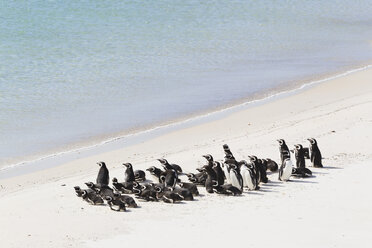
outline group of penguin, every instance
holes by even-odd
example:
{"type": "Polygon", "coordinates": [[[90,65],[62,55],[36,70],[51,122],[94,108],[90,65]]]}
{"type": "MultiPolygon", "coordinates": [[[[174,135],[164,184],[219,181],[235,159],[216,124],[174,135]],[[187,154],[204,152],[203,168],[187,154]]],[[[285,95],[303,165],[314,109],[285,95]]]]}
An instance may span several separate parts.
{"type": "Polygon", "coordinates": [[[312,176],[312,172],[305,165],[305,158],[310,159],[314,167],[322,168],[322,157],[315,138],[309,138],[310,145],[309,148],[305,148],[300,144],[295,145],[293,150],[290,151],[286,143],[283,139],[278,139],[281,162],[280,168],[274,160],[268,158],[264,159],[260,159],[255,156],[249,156],[249,162],[245,160],[237,161],[227,144],[222,145],[225,155],[224,160],[216,162],[210,154],[202,155],[206,160],[206,164],[202,167],[195,169],[199,172],[193,173],[184,173],[180,165],[170,163],[165,159],[158,159],[163,169],[153,166],[145,170],[153,177],[152,181],[146,179],[146,175],[145,171],[139,170],[134,170],[131,163],[124,163],[125,169],[124,180],[120,183],[115,176],[112,180],[112,187],[109,186],[109,172],[104,162],[97,163],[100,167],[96,181],[96,183],[90,182],[85,183],[88,189],[82,189],[78,186],[74,187],[76,195],[89,203],[93,205],[103,205],[106,203],[113,211],[126,211],[126,208],[135,208],[138,206],[134,198],[127,194],[132,194],[137,199],[145,201],[162,201],[168,203],[174,203],[182,201],[192,201],[194,197],[199,195],[198,186],[204,186],[207,193],[214,193],[226,195],[239,195],[243,193],[244,188],[251,190],[260,190],[260,183],[268,183],[267,171],[275,172],[279,170],[278,177],[279,181],[288,181],[291,176],[304,178],[312,176]],[[296,165],[294,167],[291,158],[291,151],[295,154],[296,165]],[[187,176],[189,182],[182,182],[180,176],[183,175],[187,176]]]}

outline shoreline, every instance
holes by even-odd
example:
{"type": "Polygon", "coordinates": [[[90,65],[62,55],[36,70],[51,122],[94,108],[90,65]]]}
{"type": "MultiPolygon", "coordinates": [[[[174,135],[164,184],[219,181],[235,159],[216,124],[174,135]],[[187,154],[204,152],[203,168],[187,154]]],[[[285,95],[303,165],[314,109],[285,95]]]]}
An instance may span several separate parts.
{"type": "MultiPolygon", "coordinates": [[[[279,242],[290,247],[301,245],[305,247],[349,247],[357,239],[362,246],[372,240],[366,230],[370,230],[372,222],[370,212],[372,202],[369,192],[371,167],[372,155],[370,141],[372,137],[372,84],[372,68],[317,84],[288,96],[230,113],[225,117],[170,132],[138,144],[74,160],[56,167],[6,179],[0,181],[0,216],[6,229],[0,233],[0,238],[4,247],[96,247],[102,244],[114,244],[138,245],[138,236],[144,244],[160,245],[155,240],[167,230],[171,245],[179,241],[179,232],[195,234],[191,242],[180,242],[182,247],[205,242],[205,237],[213,233],[217,238],[207,245],[233,244],[222,237],[235,237],[234,242],[255,247],[271,247],[279,242]],[[313,177],[304,179],[294,179],[288,182],[279,182],[275,173],[269,175],[270,182],[256,192],[246,192],[240,197],[226,197],[213,194],[206,194],[203,188],[199,188],[203,195],[195,201],[182,204],[139,202],[141,207],[126,213],[113,212],[106,206],[90,206],[74,195],[73,187],[95,179],[98,171],[96,161],[105,161],[110,171],[110,178],[124,176],[123,162],[131,162],[135,169],[145,169],[151,166],[160,166],[156,159],[163,157],[182,166],[187,173],[205,163],[202,154],[211,154],[218,160],[223,158],[222,144],[227,143],[238,160],[245,159],[250,155],[279,160],[277,138],[284,138],[291,149],[298,142],[307,146],[306,140],[309,136],[316,138],[323,155],[325,168],[320,169],[307,166],[313,171],[313,177]]],[[[162,247],[171,247],[166,243],[162,247]]]]}
{"type": "Polygon", "coordinates": [[[230,114],[253,106],[262,104],[295,94],[319,84],[365,70],[371,69],[372,65],[370,62],[361,64],[357,67],[351,67],[346,70],[340,70],[336,73],[329,73],[322,75],[317,75],[301,80],[296,83],[288,84],[283,88],[270,90],[259,94],[255,97],[253,96],[235,101],[230,104],[214,108],[203,112],[187,115],[183,117],[140,128],[133,131],[119,132],[109,135],[101,135],[102,139],[92,138],[92,142],[81,142],[74,144],[77,148],[44,155],[38,158],[23,161],[7,165],[0,168],[0,180],[9,178],[51,168],[78,159],[90,156],[95,152],[100,153],[137,144],[153,138],[155,138],[167,133],[214,120],[223,118],[230,114]],[[31,167],[23,170],[27,165],[31,167]],[[51,162],[51,166],[45,164],[51,162]],[[38,165],[34,164],[41,163],[38,165]]]}

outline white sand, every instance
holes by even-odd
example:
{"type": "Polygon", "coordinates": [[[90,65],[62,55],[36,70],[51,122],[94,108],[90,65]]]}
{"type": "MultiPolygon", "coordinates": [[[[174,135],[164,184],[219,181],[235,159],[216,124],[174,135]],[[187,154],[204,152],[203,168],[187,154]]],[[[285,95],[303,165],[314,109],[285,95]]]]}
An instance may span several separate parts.
{"type": "Polygon", "coordinates": [[[372,228],[372,195],[369,191],[372,185],[370,181],[372,157],[372,70],[368,69],[326,82],[298,94],[231,114],[225,118],[170,133],[137,145],[79,160],[50,169],[23,176],[0,181],[0,218],[2,227],[0,233],[1,247],[100,247],[111,244],[124,246],[182,247],[206,244],[220,247],[230,245],[243,245],[247,247],[299,247],[369,247],[372,237],[368,234],[372,228]],[[140,202],[141,208],[125,213],[112,212],[107,206],[91,206],[75,196],[73,186],[80,185],[87,181],[94,181],[98,169],[96,161],[106,161],[112,177],[123,177],[122,162],[132,162],[135,168],[144,169],[152,165],[158,165],[156,158],[164,157],[183,166],[184,170],[191,171],[204,163],[203,154],[210,153],[217,159],[223,158],[222,144],[227,143],[238,159],[247,159],[248,154],[279,159],[277,138],[284,138],[290,147],[298,143],[307,144],[307,137],[315,137],[323,154],[325,169],[313,169],[314,177],[306,179],[297,179],[284,183],[278,181],[276,173],[269,176],[271,181],[259,191],[245,193],[240,197],[228,197],[206,194],[195,201],[182,204],[148,203],[140,202]]]}

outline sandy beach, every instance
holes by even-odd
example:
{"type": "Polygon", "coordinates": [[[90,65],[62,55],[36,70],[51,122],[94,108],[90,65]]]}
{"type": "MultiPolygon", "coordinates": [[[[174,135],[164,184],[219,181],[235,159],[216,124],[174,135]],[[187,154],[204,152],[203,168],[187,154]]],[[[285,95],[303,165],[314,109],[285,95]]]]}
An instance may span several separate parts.
{"type": "Polygon", "coordinates": [[[372,68],[321,83],[288,96],[232,113],[223,118],[172,132],[132,146],[77,160],[49,169],[0,181],[0,216],[2,228],[0,233],[1,247],[102,247],[106,245],[168,247],[186,247],[207,245],[217,247],[241,245],[249,247],[345,247],[369,247],[372,238],[369,234],[372,229],[372,196],[369,191],[372,159],[372,68]],[[279,158],[277,139],[282,138],[286,140],[290,148],[299,143],[308,146],[308,137],[316,138],[323,155],[325,168],[311,168],[309,160],[305,161],[315,176],[304,179],[293,179],[288,182],[279,182],[277,173],[269,174],[269,183],[263,184],[260,191],[245,192],[238,198],[205,193],[204,188],[199,188],[203,195],[192,202],[176,204],[139,202],[140,208],[123,213],[112,212],[107,206],[91,206],[75,196],[73,186],[83,186],[86,181],[95,181],[98,170],[97,161],[105,161],[110,171],[110,177],[124,178],[123,162],[131,162],[135,169],[145,169],[153,165],[158,166],[157,158],[166,158],[170,161],[181,165],[185,171],[191,172],[205,163],[204,154],[211,154],[217,159],[223,159],[223,144],[228,144],[237,159],[248,159],[248,155],[255,155],[262,158],[271,158],[278,162],[279,158]]]}

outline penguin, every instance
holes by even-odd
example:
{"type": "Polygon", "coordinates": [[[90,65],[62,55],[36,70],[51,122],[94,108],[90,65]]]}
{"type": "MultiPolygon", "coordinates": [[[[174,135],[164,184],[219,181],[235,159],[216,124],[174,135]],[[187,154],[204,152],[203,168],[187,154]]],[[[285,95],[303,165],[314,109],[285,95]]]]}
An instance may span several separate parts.
{"type": "Polygon", "coordinates": [[[175,193],[174,192],[169,190],[165,190],[164,188],[156,187],[155,189],[157,193],[156,194],[157,199],[160,200],[161,200],[166,203],[174,203],[182,201],[183,199],[179,194],[175,193]]]}
{"type": "Polygon", "coordinates": [[[230,195],[236,196],[237,195],[241,195],[242,193],[243,192],[236,187],[230,184],[220,185],[218,185],[217,181],[213,181],[215,182],[214,187],[213,189],[215,193],[219,194],[230,195]]]}
{"type": "Polygon", "coordinates": [[[175,164],[171,164],[165,159],[158,159],[158,160],[162,165],[165,169],[174,169],[178,174],[182,174],[182,169],[179,165],[175,164]]]}
{"type": "Polygon", "coordinates": [[[178,180],[178,176],[176,171],[173,169],[167,169],[166,172],[166,174],[164,178],[164,182],[165,186],[169,187],[174,188],[178,180]]]}
{"type": "Polygon", "coordinates": [[[114,189],[119,192],[128,194],[133,193],[133,182],[123,182],[119,183],[117,179],[117,178],[114,177],[112,180],[112,184],[114,189]]]}
{"type": "Polygon", "coordinates": [[[124,182],[131,182],[135,181],[135,177],[132,164],[130,163],[123,163],[123,164],[126,168],[125,173],[124,182]]]}
{"type": "Polygon", "coordinates": [[[85,184],[87,185],[90,190],[91,188],[94,192],[98,193],[99,189],[101,188],[101,184],[95,184],[92,182],[86,182],[85,184]]]}
{"type": "Polygon", "coordinates": [[[303,178],[310,177],[312,176],[312,171],[307,168],[303,167],[298,167],[300,168],[293,168],[292,171],[292,176],[303,178]]]}
{"type": "Polygon", "coordinates": [[[78,197],[82,197],[82,193],[83,191],[79,186],[75,186],[74,188],[75,192],[78,197]]]}
{"type": "Polygon", "coordinates": [[[244,161],[243,165],[242,163],[240,174],[241,173],[243,180],[243,186],[248,188],[248,190],[256,190],[258,186],[257,179],[255,175],[254,169],[254,165],[252,163],[248,164],[248,162],[244,161]]]}
{"type": "Polygon", "coordinates": [[[213,168],[214,172],[215,171],[218,183],[220,184],[218,185],[222,185],[224,184],[225,176],[223,171],[221,167],[219,162],[213,160],[213,159],[212,155],[208,154],[207,155],[203,155],[203,156],[208,162],[208,166],[212,168],[213,168]]]}
{"type": "Polygon", "coordinates": [[[189,181],[197,185],[203,185],[204,187],[205,183],[205,182],[207,178],[207,173],[204,171],[202,171],[202,172],[194,174],[195,173],[190,173],[186,174],[188,178],[189,181]]]}
{"type": "Polygon", "coordinates": [[[214,161],[213,164],[213,170],[216,172],[218,184],[221,185],[223,185],[225,180],[225,176],[224,172],[221,167],[221,163],[217,161],[214,161]]]}
{"type": "Polygon", "coordinates": [[[288,181],[292,173],[292,171],[293,165],[291,160],[289,159],[291,158],[286,158],[282,164],[279,170],[279,175],[278,179],[281,181],[288,181]]]}
{"type": "Polygon", "coordinates": [[[261,170],[262,172],[261,168],[258,167],[257,161],[257,157],[255,156],[248,156],[250,159],[250,161],[253,166],[254,170],[254,174],[256,178],[257,184],[258,185],[261,181],[261,170]]]}
{"type": "Polygon", "coordinates": [[[230,179],[232,186],[236,187],[237,188],[242,192],[243,190],[243,179],[240,173],[239,167],[231,163],[230,168],[230,179]]]}
{"type": "Polygon", "coordinates": [[[92,190],[83,190],[81,194],[81,196],[84,200],[93,205],[101,204],[105,203],[104,202],[100,195],[99,195],[95,192],[92,190]]]}
{"type": "Polygon", "coordinates": [[[146,175],[144,171],[140,170],[135,170],[137,171],[134,171],[135,180],[138,181],[142,182],[145,181],[146,181],[146,175]]]}
{"type": "Polygon", "coordinates": [[[182,188],[185,188],[189,190],[194,196],[198,196],[199,194],[199,192],[197,188],[196,184],[192,183],[181,182],[177,184],[182,188]]]}
{"type": "Polygon", "coordinates": [[[160,184],[160,177],[161,175],[165,175],[164,171],[163,171],[160,169],[154,166],[147,168],[146,171],[150,171],[149,172],[152,176],[154,178],[153,181],[159,181],[160,184]]]}
{"type": "Polygon", "coordinates": [[[126,210],[125,203],[121,198],[117,197],[115,198],[110,196],[106,196],[105,199],[111,210],[116,211],[121,211],[125,212],[126,210]]]}
{"type": "Polygon", "coordinates": [[[259,182],[266,183],[268,182],[267,173],[266,174],[267,167],[262,163],[263,161],[262,159],[258,159],[256,156],[252,156],[254,160],[254,161],[252,160],[255,166],[259,172],[260,178],[259,177],[259,182]]]}
{"type": "Polygon", "coordinates": [[[114,193],[113,189],[108,186],[104,186],[102,187],[99,189],[98,189],[97,193],[103,198],[107,196],[109,196],[114,197],[114,193]]]}
{"type": "Polygon", "coordinates": [[[134,199],[130,196],[126,195],[123,195],[116,193],[114,194],[115,198],[119,198],[121,201],[125,203],[126,207],[133,208],[137,208],[138,206],[134,199]]]}
{"type": "Polygon", "coordinates": [[[158,200],[156,195],[156,191],[152,188],[146,188],[144,189],[140,187],[134,187],[133,190],[134,193],[137,198],[140,199],[147,201],[156,201],[158,200]]]}
{"type": "Polygon", "coordinates": [[[294,153],[295,151],[296,167],[299,168],[303,168],[307,167],[305,165],[305,159],[303,147],[301,144],[297,144],[296,146],[295,144],[295,148],[294,153]]]}
{"type": "Polygon", "coordinates": [[[178,194],[183,200],[188,201],[193,201],[194,199],[193,195],[189,189],[179,187],[177,188],[173,188],[175,189],[171,190],[172,192],[178,194]]]}
{"type": "Polygon", "coordinates": [[[205,182],[205,187],[207,192],[210,193],[214,193],[213,187],[214,187],[217,182],[218,185],[217,176],[214,170],[210,166],[206,165],[202,167],[202,170],[206,172],[207,174],[207,178],[205,182]]]}
{"type": "Polygon", "coordinates": [[[317,144],[317,141],[313,138],[308,138],[310,139],[306,139],[310,142],[310,159],[313,165],[313,167],[321,168],[323,167],[322,162],[322,156],[317,144]]]}
{"type": "Polygon", "coordinates": [[[266,164],[267,168],[267,170],[270,170],[272,172],[276,172],[278,169],[278,164],[274,161],[269,158],[265,158],[267,159],[263,159],[266,164]]]}
{"type": "Polygon", "coordinates": [[[225,153],[224,162],[226,164],[231,164],[238,165],[237,161],[233,155],[230,149],[227,144],[224,144],[223,147],[225,153]]]}
{"type": "Polygon", "coordinates": [[[96,183],[100,185],[108,185],[109,183],[109,172],[107,168],[105,163],[103,162],[99,162],[97,163],[100,167],[97,177],[96,182],[96,183]]]}
{"type": "Polygon", "coordinates": [[[288,158],[290,158],[290,154],[289,149],[284,140],[285,139],[279,139],[277,140],[279,143],[279,149],[281,161],[282,165],[284,161],[284,160],[288,158]]]}

